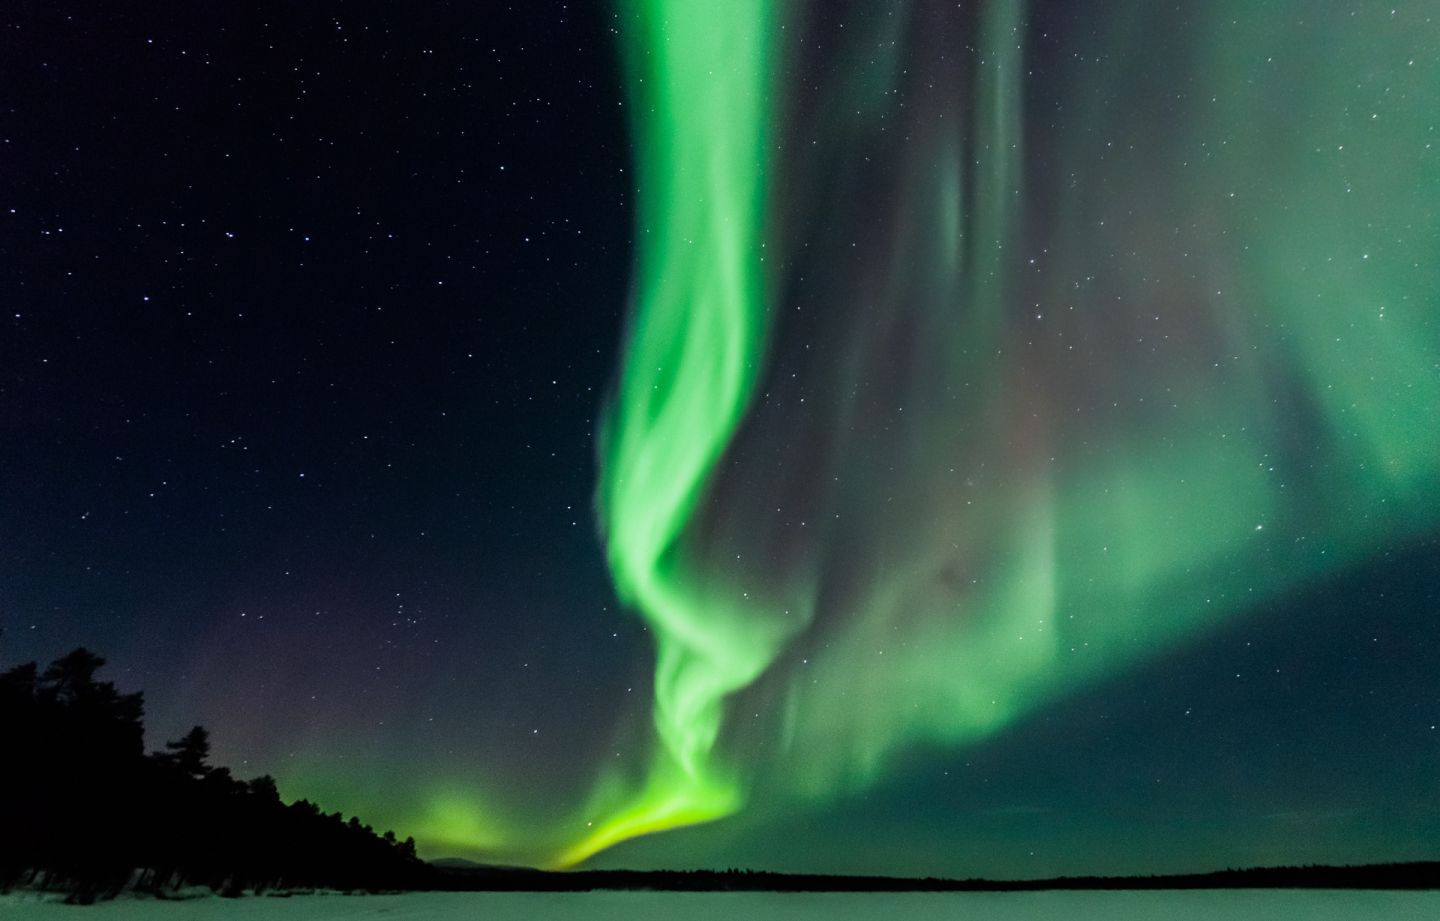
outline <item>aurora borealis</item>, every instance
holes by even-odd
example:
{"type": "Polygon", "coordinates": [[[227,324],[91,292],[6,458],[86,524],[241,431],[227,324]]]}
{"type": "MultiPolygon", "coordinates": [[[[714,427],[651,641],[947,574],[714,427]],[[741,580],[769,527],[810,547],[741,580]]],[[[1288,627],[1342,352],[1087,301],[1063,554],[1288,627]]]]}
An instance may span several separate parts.
{"type": "Polygon", "coordinates": [[[19,445],[0,465],[0,652],[7,661],[87,642],[127,669],[160,725],[205,721],[228,762],[417,838],[424,854],[537,865],[690,866],[997,876],[1186,870],[1252,863],[1433,859],[1440,839],[1437,541],[1440,525],[1440,13],[1424,2],[1317,5],[1303,0],[883,2],[623,0],[604,10],[445,11],[403,22],[381,9],[177,15],[168,36],[136,21],[108,31],[55,14],[8,13],[33,40],[17,63],[19,189],[5,207],[9,260],[0,419],[19,445]],[[44,114],[108,60],[141,64],[72,123],[44,114]]]}

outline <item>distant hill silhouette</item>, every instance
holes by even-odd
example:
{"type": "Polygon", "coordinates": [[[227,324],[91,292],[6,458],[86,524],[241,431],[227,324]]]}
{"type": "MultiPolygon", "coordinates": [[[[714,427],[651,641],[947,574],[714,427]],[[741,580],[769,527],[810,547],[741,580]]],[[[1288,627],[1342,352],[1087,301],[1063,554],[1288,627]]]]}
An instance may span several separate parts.
{"type": "Polygon", "coordinates": [[[483,868],[487,865],[463,858],[453,857],[455,858],[441,858],[430,861],[432,867],[443,869],[470,870],[483,868]]]}
{"type": "Polygon", "coordinates": [[[236,780],[227,768],[209,765],[209,734],[198,726],[157,753],[144,753],[143,696],[120,693],[112,683],[95,679],[105,660],[81,647],[41,670],[32,662],[0,674],[0,808],[0,892],[18,884],[67,891],[78,901],[90,901],[129,886],[162,895],[182,885],[204,885],[223,893],[279,887],[324,887],[348,890],[402,889],[424,885],[432,871],[416,857],[413,839],[398,841],[391,831],[379,836],[356,818],[324,813],[308,800],[284,805],[272,777],[236,780]]]}

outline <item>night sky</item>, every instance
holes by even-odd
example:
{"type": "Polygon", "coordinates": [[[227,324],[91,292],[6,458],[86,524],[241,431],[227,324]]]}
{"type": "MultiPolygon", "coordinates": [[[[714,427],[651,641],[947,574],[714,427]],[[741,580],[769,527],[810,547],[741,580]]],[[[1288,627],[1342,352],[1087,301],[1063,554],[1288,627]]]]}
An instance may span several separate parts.
{"type": "Polygon", "coordinates": [[[896,0],[623,0],[617,3],[150,3],[139,11],[21,0],[0,12],[0,668],[90,646],[122,690],[145,690],[151,747],[204,723],[218,763],[418,840],[422,855],[548,866],[700,867],[1009,877],[1440,858],[1440,17],[1432,2],[1278,0],[896,0]]]}

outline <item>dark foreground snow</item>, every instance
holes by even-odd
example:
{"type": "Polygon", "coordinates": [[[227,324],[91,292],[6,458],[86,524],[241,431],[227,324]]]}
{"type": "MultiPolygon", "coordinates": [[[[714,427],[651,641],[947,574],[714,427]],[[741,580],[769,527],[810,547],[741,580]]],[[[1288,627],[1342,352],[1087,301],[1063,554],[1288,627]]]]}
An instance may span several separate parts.
{"type": "Polygon", "coordinates": [[[384,896],[311,895],[288,898],[256,897],[233,900],[210,897],[178,902],[126,899],[86,907],[66,906],[27,895],[0,896],[0,921],[19,921],[31,918],[82,921],[290,921],[335,921],[372,918],[387,921],[616,921],[742,919],[749,921],[848,921],[852,919],[949,921],[1030,921],[1034,919],[1064,919],[1068,921],[1252,921],[1349,921],[1356,918],[1382,921],[1435,921],[1440,918],[1440,892],[1294,890],[1210,891],[1153,892],[929,893],[821,894],[624,892],[564,893],[430,893],[384,896]]]}

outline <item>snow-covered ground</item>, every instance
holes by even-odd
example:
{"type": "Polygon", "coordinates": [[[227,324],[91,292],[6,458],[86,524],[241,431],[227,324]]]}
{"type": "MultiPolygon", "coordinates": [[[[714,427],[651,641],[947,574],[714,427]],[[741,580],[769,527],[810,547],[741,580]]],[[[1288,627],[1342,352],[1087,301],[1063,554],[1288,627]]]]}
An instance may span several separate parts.
{"type": "Polygon", "coordinates": [[[83,921],[229,921],[335,921],[373,918],[388,921],[613,921],[741,919],[751,921],[845,921],[853,919],[949,921],[1031,921],[1038,918],[1071,921],[1261,921],[1352,921],[1435,921],[1440,918],[1440,892],[1262,891],[1074,892],[955,894],[830,894],[594,892],[570,894],[488,893],[435,893],[388,896],[311,895],[288,898],[261,897],[230,900],[211,897],[175,902],[123,899],[87,907],[67,906],[21,894],[0,897],[0,921],[35,918],[83,921]]]}

